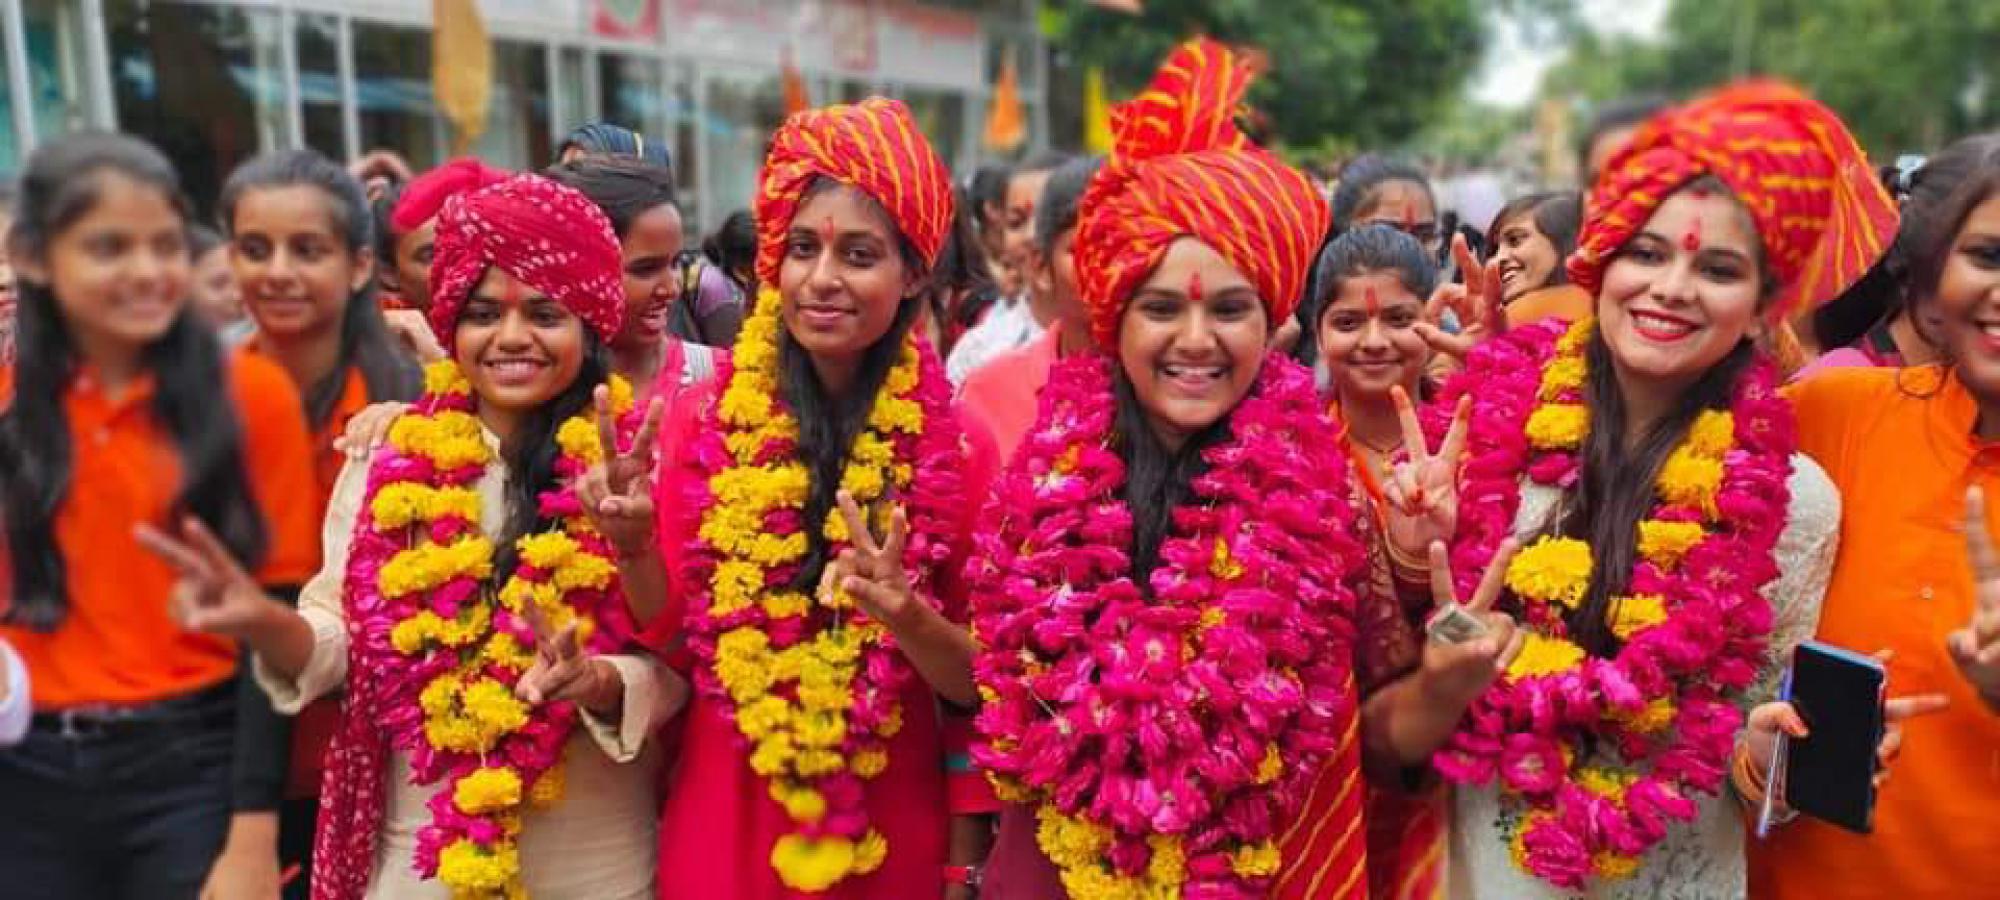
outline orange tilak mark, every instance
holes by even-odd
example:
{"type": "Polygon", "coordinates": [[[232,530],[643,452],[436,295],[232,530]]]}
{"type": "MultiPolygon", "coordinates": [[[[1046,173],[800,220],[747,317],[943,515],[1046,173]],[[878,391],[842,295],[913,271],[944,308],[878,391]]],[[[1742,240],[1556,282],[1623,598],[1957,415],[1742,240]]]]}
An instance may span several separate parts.
{"type": "Polygon", "coordinates": [[[1191,303],[1201,303],[1205,294],[1199,271],[1190,274],[1187,286],[1187,296],[1191,303]]]}
{"type": "Polygon", "coordinates": [[[1365,289],[1364,298],[1365,309],[1368,316],[1374,318],[1379,316],[1381,307],[1376,287],[1370,286],[1365,289]]]}
{"type": "Polygon", "coordinates": [[[838,232],[832,218],[829,216],[824,218],[818,230],[818,235],[823,245],[830,245],[834,243],[838,232]]]}
{"type": "Polygon", "coordinates": [[[1696,253],[1702,248],[1701,225],[1700,217],[1695,217],[1690,223],[1688,230],[1683,235],[1681,240],[1682,248],[1689,253],[1696,253]]]}

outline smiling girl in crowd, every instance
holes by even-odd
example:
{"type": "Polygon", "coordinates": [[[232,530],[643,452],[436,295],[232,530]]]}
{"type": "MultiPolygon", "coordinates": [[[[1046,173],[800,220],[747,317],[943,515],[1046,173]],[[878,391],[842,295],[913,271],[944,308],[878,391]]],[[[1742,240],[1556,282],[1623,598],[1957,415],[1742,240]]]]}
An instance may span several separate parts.
{"type": "MultiPolygon", "coordinates": [[[[212,331],[189,306],[188,215],[171,164],[152,147],[130,138],[93,133],[47,143],[29,159],[9,251],[20,274],[21,340],[18,364],[0,374],[0,493],[12,571],[2,636],[27,661],[35,716],[24,744],[0,752],[0,790],[9,811],[0,818],[0,862],[11,896],[38,898],[195,896],[221,849],[231,816],[238,726],[237,647],[226,639],[181,631],[170,614],[179,596],[172,567],[142,551],[135,528],[179,529],[184,516],[207,522],[203,535],[256,573],[242,576],[255,590],[287,597],[315,566],[313,455],[298,395],[282,368],[257,356],[226,358],[212,331]]],[[[261,853],[274,857],[267,835],[261,853]]]]}
{"type": "Polygon", "coordinates": [[[426,369],[424,396],[391,427],[389,447],[342,470],[327,513],[325,563],[294,610],[246,582],[228,553],[192,522],[183,541],[155,533],[149,543],[181,570],[194,628],[244,640],[256,655],[256,678],[283,713],[344,687],[343,717],[330,754],[315,852],[314,896],[327,900],[529,894],[545,898],[642,898],[653,891],[653,786],[659,760],[645,739],[685,692],[644,656],[624,655],[633,632],[610,548],[584,515],[575,480],[606,455],[651,441],[648,427],[631,436],[630,387],[611,374],[605,342],[618,331],[624,308],[617,242],[602,215],[580,194],[535,176],[521,176],[449,201],[439,218],[429,318],[450,358],[426,369]]]}

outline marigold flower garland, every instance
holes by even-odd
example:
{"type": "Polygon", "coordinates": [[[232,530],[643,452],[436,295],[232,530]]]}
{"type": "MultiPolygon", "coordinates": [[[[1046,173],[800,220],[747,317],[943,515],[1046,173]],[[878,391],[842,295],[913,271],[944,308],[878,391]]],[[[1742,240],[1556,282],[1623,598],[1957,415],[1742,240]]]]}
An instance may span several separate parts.
{"type": "MultiPolygon", "coordinates": [[[[556,526],[518,539],[519,562],[505,584],[492,589],[492,543],[481,531],[478,483],[493,456],[480,426],[470,385],[455,363],[446,360],[426,367],[426,394],[390,430],[388,449],[374,461],[348,564],[346,605],[352,679],[367,679],[380,691],[382,721],[392,747],[408,755],[415,784],[441,786],[429,804],[433,820],[418,833],[415,869],[449,887],[455,898],[523,897],[517,841],[526,808],[546,808],[561,799],[561,752],[576,722],[577,711],[567,702],[532,708],[514,696],[514,686],[534,662],[536,638],[525,614],[531,603],[555,629],[576,621],[583,644],[592,653],[616,652],[633,632],[610,547],[585,516],[571,484],[603,455],[593,414],[583,413],[559,425],[557,472],[563,487],[540,496],[540,512],[556,526]]],[[[632,391],[622,378],[610,385],[624,440],[631,438],[632,391]]]]}
{"type": "MultiPolygon", "coordinates": [[[[1612,658],[1592,657],[1570,638],[1566,617],[1585,596],[1594,563],[1591,547],[1573,538],[1546,535],[1525,546],[1505,572],[1528,642],[1507,673],[1474,704],[1434,764],[1453,782],[1478,785],[1497,779],[1513,810],[1511,847],[1520,867],[1558,887],[1581,890],[1593,879],[1629,877],[1672,823],[1697,817],[1695,794],[1720,791],[1743,715],[1734,704],[1763,666],[1774,613],[1761,590],[1778,575],[1773,551],[1786,522],[1791,456],[1796,443],[1790,408],[1777,394],[1774,368],[1761,358],[1734,385],[1730,410],[1702,412],[1657,475],[1657,503],[1638,527],[1638,554],[1625,596],[1614,598],[1607,625],[1620,644],[1612,658]],[[1603,747],[1609,766],[1582,758],[1587,746],[1603,747]]],[[[1556,322],[1523,328],[1480,347],[1431,412],[1436,426],[1461,394],[1474,397],[1453,567],[1461,597],[1470,595],[1501,540],[1513,533],[1523,475],[1538,484],[1566,488],[1574,483],[1590,417],[1583,395],[1594,323],[1587,319],[1567,328],[1556,322]]]]}
{"type": "Polygon", "coordinates": [[[1122,496],[1126,467],[1110,446],[1115,414],[1110,361],[1088,358],[1060,362],[1043,390],[1043,416],[997,484],[975,552],[986,564],[971,566],[974,627],[983,647],[974,667],[983,697],[974,756],[1008,800],[1039,803],[1039,845],[1057,866],[1071,898],[1262,897],[1280,866],[1278,840],[1354,708],[1351,666],[1353,600],[1345,581],[1362,556],[1350,538],[1342,460],[1308,372],[1274,357],[1230,420],[1232,436],[1204,453],[1211,469],[1193,481],[1191,502],[1177,510],[1148,594],[1131,580],[1132,515],[1122,496]]]}
{"type": "MultiPolygon", "coordinates": [[[[817,527],[837,549],[849,543],[845,520],[835,509],[820,523],[803,522],[810,475],[797,457],[798,421],[780,399],[780,296],[767,287],[743,327],[730,364],[720,376],[726,387],[692,450],[703,473],[681,502],[706,512],[684,558],[686,582],[709,588],[690,605],[689,644],[698,659],[696,685],[732,717],[750,755],[749,763],[798,828],[773,846],[771,863],[787,887],[814,893],[880,867],[890,847],[865,814],[865,784],[889,765],[889,741],[902,728],[901,694],[912,673],[885,625],[868,619],[844,590],[816,597],[790,587],[809,549],[804,527],[817,527]]],[[[913,333],[878,394],[844,469],[841,485],[885,524],[888,504],[903,503],[911,529],[903,560],[917,598],[934,606],[934,571],[949,559],[961,481],[953,465],[967,453],[950,407],[950,388],[933,351],[913,333]]]]}

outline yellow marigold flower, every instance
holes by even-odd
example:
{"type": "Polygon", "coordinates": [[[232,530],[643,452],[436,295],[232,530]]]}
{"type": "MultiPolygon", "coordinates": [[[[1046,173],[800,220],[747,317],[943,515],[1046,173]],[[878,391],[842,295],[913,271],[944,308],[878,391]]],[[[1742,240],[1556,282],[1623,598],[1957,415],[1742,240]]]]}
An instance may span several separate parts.
{"type": "Polygon", "coordinates": [[[1147,842],[1152,855],[1147,868],[1146,879],[1156,885],[1169,886],[1178,886],[1187,879],[1185,853],[1180,840],[1177,836],[1156,834],[1148,837],[1147,842]]]}
{"type": "Polygon", "coordinates": [[[854,495],[857,499],[878,497],[885,491],[885,481],[882,468],[869,468],[849,465],[844,471],[840,487],[854,495]]]}
{"type": "Polygon", "coordinates": [[[1609,852],[1600,852],[1593,855],[1592,860],[1593,867],[1598,875],[1607,880],[1621,880],[1631,877],[1639,869],[1641,862],[1638,857],[1621,855],[1609,852]]]}
{"type": "Polygon", "coordinates": [[[834,774],[845,768],[843,758],[837,753],[825,750],[807,749],[799,752],[794,762],[795,769],[803,777],[811,778],[834,774]]]}
{"type": "Polygon", "coordinates": [[[989,773],[989,783],[993,786],[996,796],[1004,802],[1013,803],[1026,803],[1034,798],[1034,793],[1014,779],[989,773]]]}
{"type": "Polygon", "coordinates": [[[864,874],[874,871],[885,861],[888,850],[888,844],[885,837],[880,832],[870,829],[856,846],[853,871],[858,874],[864,874]]]}
{"type": "Polygon", "coordinates": [[[452,675],[443,675],[434,679],[421,690],[419,696],[420,707],[427,717],[436,717],[445,715],[455,708],[458,688],[460,683],[457,677],[452,675]]]}
{"type": "Polygon", "coordinates": [[[1506,571],[1506,586],[1518,595],[1545,603],[1575,608],[1587,591],[1593,565],[1592,554],[1587,543],[1573,538],[1543,537],[1517,553],[1506,571]]]}
{"type": "Polygon", "coordinates": [[[795,821],[805,823],[816,823],[824,817],[827,805],[823,794],[809,787],[797,786],[780,780],[771,782],[770,793],[773,799],[785,809],[788,816],[795,821]]]}
{"type": "Polygon", "coordinates": [[[382,485],[369,506],[377,529],[395,530],[426,523],[450,516],[474,522],[479,520],[481,511],[480,500],[477,492],[464,488],[434,488],[424,484],[400,482],[382,485]]]}
{"type": "Polygon", "coordinates": [[[771,415],[773,408],[770,393],[756,389],[751,385],[740,380],[732,380],[731,384],[722,394],[718,408],[719,419],[726,424],[740,426],[753,426],[771,415]]]}
{"type": "Polygon", "coordinates": [[[1279,848],[1274,841],[1264,841],[1254,845],[1242,847],[1231,854],[1231,868],[1237,874],[1246,878],[1262,878],[1275,874],[1281,862],[1279,848]]]}
{"type": "Polygon", "coordinates": [[[525,670],[533,664],[536,654],[508,633],[496,633],[488,640],[483,651],[484,657],[497,665],[514,670],[525,670]]]}
{"type": "MultiPolygon", "coordinates": [[[[614,373],[609,378],[607,382],[609,404],[614,415],[622,416],[632,410],[636,401],[634,387],[625,377],[614,373]]],[[[587,414],[579,414],[576,418],[580,420],[590,420],[591,416],[587,414]]]]}
{"type": "Polygon", "coordinates": [[[795,720],[796,739],[803,747],[828,749],[837,748],[847,735],[847,726],[843,715],[835,712],[815,711],[795,720]]]}
{"type": "Polygon", "coordinates": [[[1580,446],[1589,429],[1590,418],[1587,407],[1573,403],[1548,403],[1536,407],[1531,414],[1526,425],[1525,435],[1533,447],[1546,450],[1571,449],[1580,446]]]}
{"type": "Polygon", "coordinates": [[[1641,556],[1664,570],[1670,570],[1697,544],[1706,536],[1700,523],[1657,520],[1647,519],[1639,523],[1637,546],[1641,556]]]}
{"type": "Polygon", "coordinates": [[[454,790],[453,802],[460,811],[472,815],[479,815],[519,805],[522,798],[522,784],[519,774],[511,768],[503,766],[495,768],[480,768],[459,780],[454,790]]]}
{"type": "Polygon", "coordinates": [[[1667,616],[1663,599],[1660,595],[1644,594],[1621,597],[1614,602],[1609,625],[1613,634],[1622,640],[1629,639],[1640,631],[1666,621],[1667,616]]]}
{"type": "Polygon", "coordinates": [[[844,837],[828,836],[815,839],[796,834],[788,834],[778,839],[772,850],[771,862],[783,882],[792,889],[807,892],[821,892],[845,878],[854,867],[856,856],[854,843],[844,837]]]}
{"type": "Polygon", "coordinates": [[[1219,536],[1214,540],[1214,549],[1209,568],[1212,576],[1225,581],[1233,581],[1243,577],[1245,570],[1242,564],[1234,559],[1225,540],[1219,536]]]}
{"type": "Polygon", "coordinates": [[[788,735],[778,733],[769,736],[757,743],[750,757],[750,765],[756,773],[769,779],[784,773],[796,755],[795,750],[788,735]]]}
{"type": "Polygon", "coordinates": [[[582,588],[595,589],[607,589],[617,573],[616,565],[606,558],[595,554],[585,552],[578,554],[553,573],[553,585],[560,591],[567,592],[582,588]]]}
{"type": "Polygon", "coordinates": [[[1720,460],[1690,453],[1684,445],[1671,453],[1662,467],[1657,484],[1660,496],[1669,504],[1700,509],[1711,515],[1716,512],[1716,494],[1723,478],[1723,466],[1720,460]]]}
{"type": "Polygon", "coordinates": [[[1587,373],[1586,364],[1582,358],[1571,356],[1559,356],[1551,360],[1543,372],[1540,382],[1538,397],[1545,402],[1554,400],[1565,392],[1582,389],[1587,373]]]}
{"type": "Polygon", "coordinates": [[[1599,796],[1615,799],[1622,798],[1624,790],[1637,780],[1636,776],[1628,772],[1612,768],[1599,766],[1589,766],[1576,771],[1575,780],[1579,787],[1599,796]]]}
{"type": "Polygon", "coordinates": [[[754,741],[759,740],[788,725],[792,717],[790,706],[782,697],[767,695],[742,706],[737,713],[738,727],[744,735],[754,741]]]}
{"type": "Polygon", "coordinates": [[[1563,355],[1574,355],[1579,353],[1586,347],[1595,328],[1594,318],[1586,317],[1571,324],[1568,330],[1557,340],[1557,352],[1563,355]]]}
{"type": "Polygon", "coordinates": [[[1670,727],[1678,710],[1670,698],[1661,697],[1655,700],[1639,711],[1631,714],[1616,716],[1616,720],[1633,731],[1642,734],[1655,734],[1670,727]]]}
{"type": "Polygon", "coordinates": [[[509,687],[489,678],[483,678],[468,685],[460,694],[460,702],[467,716],[480,725],[484,741],[488,746],[500,737],[519,729],[527,723],[529,712],[524,703],[517,698],[509,687]]]}
{"type": "Polygon", "coordinates": [[[1109,830],[1084,818],[1065,815],[1048,803],[1038,809],[1037,841],[1042,850],[1058,865],[1065,868],[1094,864],[1109,846],[1111,837],[1109,830]]]}
{"type": "Polygon", "coordinates": [[[1268,744],[1265,753],[1260,762],[1255,778],[1257,784],[1268,784],[1277,780],[1283,773],[1284,765],[1282,757],[1276,744],[1268,744]]]}
{"type": "Polygon", "coordinates": [[[1695,454],[1719,459],[1735,446],[1734,433],[1735,424],[1732,412],[1724,410],[1708,410],[1699,414],[1689,431],[1685,446],[1695,454]]]}
{"type": "Polygon", "coordinates": [[[888,764],[888,757],[885,751],[872,749],[858,752],[852,760],[851,767],[856,775],[864,779],[873,779],[885,771],[888,764]]]}
{"type": "Polygon", "coordinates": [[[439,360],[423,366],[424,389],[426,393],[443,394],[468,394],[471,390],[470,382],[454,360],[439,360]]]}
{"type": "Polygon", "coordinates": [[[892,737],[899,733],[903,726],[901,707],[897,706],[889,709],[885,715],[883,723],[878,730],[878,734],[884,738],[892,737]]]}
{"type": "Polygon", "coordinates": [[[594,421],[575,416],[558,426],[556,437],[557,445],[565,456],[580,460],[589,465],[601,462],[603,457],[601,436],[594,421]]]}
{"type": "Polygon", "coordinates": [[[427,642],[437,616],[427,611],[423,611],[398,623],[391,629],[390,640],[393,647],[400,653],[407,655],[413,655],[419,652],[427,642]]]}
{"type": "Polygon", "coordinates": [[[737,560],[724,560],[718,564],[711,580],[713,597],[711,615],[726,615],[748,607],[764,588],[765,574],[762,568],[737,560]]]}
{"type": "Polygon", "coordinates": [[[1519,678],[1560,673],[1573,668],[1584,660],[1585,654],[1582,648],[1569,641],[1529,632],[1521,651],[1508,668],[1508,675],[1513,678],[1519,678]]]}
{"type": "Polygon", "coordinates": [[[716,655],[718,659],[736,659],[761,661],[769,652],[769,638],[764,633],[753,628],[737,628],[723,634],[717,640],[716,655]]]}
{"type": "Polygon", "coordinates": [[[488,893],[503,891],[519,874],[518,850],[511,844],[500,844],[484,847],[462,837],[448,845],[439,854],[438,879],[454,891],[455,896],[482,896],[488,893]]]}
{"type": "Polygon", "coordinates": [[[830,629],[822,632],[812,643],[817,655],[831,664],[837,666],[847,666],[858,662],[861,650],[861,644],[854,634],[844,629],[836,630],[830,629]]]}

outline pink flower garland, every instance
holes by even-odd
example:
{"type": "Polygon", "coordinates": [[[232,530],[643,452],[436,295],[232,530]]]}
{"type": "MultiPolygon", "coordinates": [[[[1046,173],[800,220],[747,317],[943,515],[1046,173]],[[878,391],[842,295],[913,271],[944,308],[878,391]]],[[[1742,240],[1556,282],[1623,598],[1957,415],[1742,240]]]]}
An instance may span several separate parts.
{"type": "MultiPolygon", "coordinates": [[[[974,671],[985,699],[974,756],[1006,793],[1039,800],[1047,812],[1085,822],[1084,828],[1105,842],[1111,877],[1174,886],[1154,857],[1163,851],[1184,854],[1187,897],[1262,897],[1271,884],[1278,839],[1354,709],[1351,665],[1353,598],[1345,580],[1362,558],[1352,539],[1340,451],[1306,370],[1273,356],[1231,419],[1233,437],[1204,453],[1211,468],[1192,484],[1194,501],[1176,510],[1149,596],[1130,580],[1131,514],[1122,498],[1125,465],[1111,448],[1114,412],[1110,362],[1086,358],[1058,363],[1043,391],[1041,419],[1001,478],[975,549],[983,564],[971,566],[974,627],[983,645],[974,671]]],[[[1070,871],[1064,879],[1074,893],[1103,879],[1070,871]]]]}
{"type": "MultiPolygon", "coordinates": [[[[1592,875],[1615,874],[1664,838],[1671,821],[1692,821],[1699,812],[1692,792],[1719,793],[1743,716],[1732,702],[1751,684],[1763,663],[1774,615],[1761,589],[1779,574],[1773,554],[1788,512],[1788,481],[1796,440],[1790,406],[1777,393],[1773,367],[1760,357],[1735,385],[1732,406],[1735,448],[1726,456],[1714,514],[1660,502],[1648,519],[1708,524],[1701,538],[1670,568],[1638,557],[1627,593],[1663,597],[1666,620],[1632,634],[1611,660],[1593,657],[1563,671],[1520,678],[1504,677],[1475,702],[1434,764],[1453,783],[1482,784],[1497,779],[1530,806],[1515,851],[1526,870],[1560,887],[1582,890],[1592,875]],[[1576,753],[1592,739],[1614,749],[1629,769],[1608,786],[1600,779],[1578,778],[1576,753]],[[1671,725],[1649,733],[1629,726],[1641,713],[1660,702],[1672,703],[1671,725]]],[[[1541,383],[1564,329],[1559,322],[1522,328],[1480,347],[1427,413],[1438,430],[1461,395],[1474,398],[1466,465],[1462,478],[1459,531],[1451,560],[1459,596],[1470,596],[1501,540],[1513,533],[1524,478],[1563,489],[1573,485],[1579,464],[1575,452],[1534,451],[1525,433],[1541,383]]],[[[1530,613],[1526,628],[1563,637],[1561,617],[1530,613]]]]}
{"type": "MultiPolygon", "coordinates": [[[[443,784],[427,805],[434,818],[418,832],[415,869],[426,877],[438,876],[441,852],[461,838],[484,848],[512,839],[499,816],[467,814],[454,803],[455,785],[482,767],[507,766],[519,774],[523,803],[542,775],[557,767],[578,717],[573,703],[557,702],[533,708],[525,725],[502,736],[486,755],[437,748],[426,735],[426,714],[420,699],[426,687],[463,665],[462,652],[481,653],[493,636],[508,635],[525,655],[505,661],[487,649],[482,674],[504,685],[514,686],[533,657],[537,637],[525,617],[496,601],[503,587],[461,573],[431,590],[390,598],[380,589],[382,571],[400,552],[425,542],[440,547],[480,533],[481,523],[453,512],[438,516],[422,528],[386,529],[377,526],[373,509],[378,494],[395,484],[474,490],[485,468],[475,463],[441,471],[422,455],[400,453],[391,445],[380,451],[370,469],[366,498],[358,515],[346,571],[344,609],[350,641],[349,684],[358,686],[349,702],[370,697],[370,713],[394,748],[408,755],[415,785],[443,784]],[[400,651],[391,637],[397,626],[427,611],[448,622],[481,604],[491,616],[484,638],[473,640],[465,652],[431,643],[413,656],[400,651]]],[[[627,646],[634,629],[624,596],[614,577],[606,590],[579,585],[559,591],[564,603],[593,626],[583,629],[587,653],[616,653],[627,646]]],[[[559,523],[550,533],[566,534],[587,554],[609,561],[617,555],[584,515],[573,486],[590,464],[565,451],[555,462],[560,488],[540,495],[540,516],[559,523]]],[[[406,416],[427,417],[449,412],[475,414],[474,397],[461,388],[424,394],[406,416]]],[[[509,581],[526,586],[549,582],[552,575],[521,560],[509,581]]],[[[635,424],[629,414],[619,423],[621,440],[630,441],[635,424]]]]}

